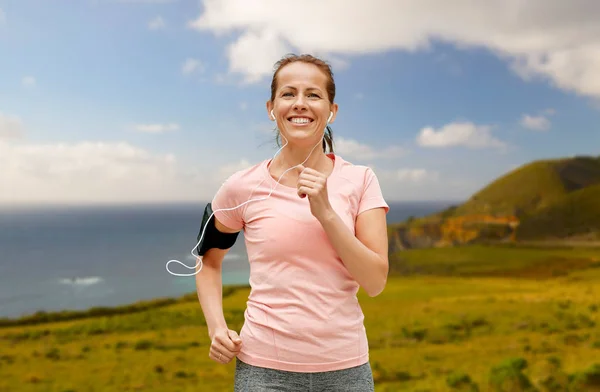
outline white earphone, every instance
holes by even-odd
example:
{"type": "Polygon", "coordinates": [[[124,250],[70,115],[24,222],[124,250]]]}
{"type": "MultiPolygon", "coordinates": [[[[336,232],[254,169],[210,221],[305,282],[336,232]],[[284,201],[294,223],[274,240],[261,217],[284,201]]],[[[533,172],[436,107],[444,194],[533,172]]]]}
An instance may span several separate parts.
{"type": "MultiPolygon", "coordinates": [[[[284,171],[279,178],[276,183],[271,189],[268,195],[265,197],[257,199],[249,199],[236,207],[228,208],[218,209],[212,213],[203,228],[198,242],[194,248],[190,251],[191,255],[195,257],[197,261],[196,265],[192,266],[189,266],[177,260],[169,260],[166,264],[166,268],[169,273],[176,276],[193,276],[202,270],[203,264],[202,257],[197,254],[193,254],[202,241],[206,228],[215,212],[220,211],[230,211],[238,208],[250,202],[255,201],[265,200],[269,198],[273,192],[275,188],[280,182],[282,177],[291,170],[301,165],[305,164],[316,148],[321,145],[323,140],[325,140],[325,132],[323,132],[322,138],[315,144],[306,158],[302,163],[291,167],[284,171]],[[173,262],[178,263],[189,269],[195,269],[195,272],[188,274],[175,273],[169,270],[169,265],[173,262]]],[[[288,142],[286,138],[284,145],[274,154],[273,158],[278,155],[280,151],[287,146],[288,142]]],[[[270,113],[273,120],[276,120],[273,109],[270,113]]],[[[330,112],[330,115],[327,121],[328,124],[333,116],[333,112],[330,112]]],[[[283,139],[285,139],[285,135],[281,135],[283,139]]]]}
{"type": "MultiPolygon", "coordinates": [[[[194,276],[202,270],[203,266],[203,257],[193,253],[195,251],[202,241],[206,228],[215,212],[220,211],[231,211],[253,201],[259,201],[268,199],[271,195],[276,187],[280,182],[282,178],[286,173],[295,168],[306,163],[316,148],[321,145],[323,140],[325,140],[325,131],[322,137],[313,147],[304,161],[297,165],[291,167],[284,171],[279,178],[266,197],[255,199],[250,199],[235,207],[219,209],[215,210],[208,219],[203,229],[198,242],[190,252],[192,256],[196,258],[197,262],[194,266],[189,266],[179,261],[174,259],[167,262],[165,267],[170,274],[177,276],[194,276]],[[189,269],[195,269],[195,272],[188,274],[176,273],[169,270],[169,264],[174,263],[172,262],[178,263],[189,269]]],[[[284,135],[280,135],[285,139],[285,144],[277,151],[273,157],[274,158],[287,146],[288,142],[284,135]]],[[[333,112],[329,117],[328,123],[332,116],[333,112]]],[[[273,110],[270,114],[274,117],[273,110]]]]}
{"type": "MultiPolygon", "coordinates": [[[[274,113],[274,112],[272,109],[271,112],[270,112],[272,120],[276,120],[274,113]]],[[[327,121],[328,124],[330,122],[332,117],[333,117],[333,112],[330,112],[330,115],[327,121]]]]}

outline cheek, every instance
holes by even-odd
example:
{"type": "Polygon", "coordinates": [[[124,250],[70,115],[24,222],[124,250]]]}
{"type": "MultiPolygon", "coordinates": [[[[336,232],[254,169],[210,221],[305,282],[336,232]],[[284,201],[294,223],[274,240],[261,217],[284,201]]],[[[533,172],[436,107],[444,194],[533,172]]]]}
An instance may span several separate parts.
{"type": "Polygon", "coordinates": [[[281,115],[284,115],[289,112],[292,107],[293,106],[291,101],[279,100],[281,101],[277,102],[275,112],[281,115]]]}
{"type": "MultiPolygon", "coordinates": [[[[321,121],[326,121],[330,113],[330,109],[328,101],[312,101],[307,99],[304,103],[307,110],[320,118],[321,121]]],[[[289,113],[293,111],[294,105],[294,100],[279,100],[275,106],[274,112],[278,118],[284,121],[286,117],[289,113]]]]}
{"type": "Polygon", "coordinates": [[[324,102],[318,102],[320,103],[314,105],[314,109],[315,113],[319,113],[319,115],[325,118],[326,120],[329,115],[330,111],[330,107],[328,103],[324,102]]]}

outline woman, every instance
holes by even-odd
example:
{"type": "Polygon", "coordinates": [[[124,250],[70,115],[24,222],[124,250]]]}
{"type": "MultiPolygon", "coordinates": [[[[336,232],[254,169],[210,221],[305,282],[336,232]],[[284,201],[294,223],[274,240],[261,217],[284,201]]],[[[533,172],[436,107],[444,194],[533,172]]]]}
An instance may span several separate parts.
{"type": "Polygon", "coordinates": [[[221,280],[221,263],[227,250],[212,249],[203,258],[204,272],[197,275],[198,295],[207,322],[211,343],[209,357],[224,365],[236,357],[235,391],[374,391],[373,380],[369,361],[367,337],[363,322],[364,317],[356,296],[360,285],[370,296],[377,296],[385,287],[388,271],[386,215],[389,208],[382,196],[377,178],[370,168],[349,163],[333,152],[332,134],[328,124],[334,121],[338,110],[335,99],[335,86],[331,70],[325,62],[309,55],[285,57],[277,63],[271,86],[271,97],[266,106],[270,119],[277,122],[278,134],[287,142],[276,157],[235,173],[226,180],[212,201],[216,227],[220,232],[235,233],[243,229],[250,266],[251,291],[248,299],[244,325],[239,336],[227,327],[222,309],[221,280]],[[259,200],[246,203],[250,198],[259,200]]]}

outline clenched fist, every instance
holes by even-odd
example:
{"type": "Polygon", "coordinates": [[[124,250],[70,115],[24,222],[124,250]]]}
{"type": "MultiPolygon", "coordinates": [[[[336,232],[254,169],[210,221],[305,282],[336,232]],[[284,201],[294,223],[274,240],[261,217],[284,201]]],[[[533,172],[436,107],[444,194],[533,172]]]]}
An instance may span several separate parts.
{"type": "Polygon", "coordinates": [[[242,342],[237,333],[233,330],[221,328],[216,330],[212,337],[211,345],[209,353],[210,358],[217,362],[225,364],[229,363],[241,350],[242,342]]]}
{"type": "Polygon", "coordinates": [[[297,192],[300,198],[308,197],[309,202],[312,215],[320,221],[332,214],[332,208],[328,198],[327,185],[327,176],[317,170],[310,168],[306,168],[302,165],[298,165],[298,169],[300,173],[297,184],[297,192]]]}

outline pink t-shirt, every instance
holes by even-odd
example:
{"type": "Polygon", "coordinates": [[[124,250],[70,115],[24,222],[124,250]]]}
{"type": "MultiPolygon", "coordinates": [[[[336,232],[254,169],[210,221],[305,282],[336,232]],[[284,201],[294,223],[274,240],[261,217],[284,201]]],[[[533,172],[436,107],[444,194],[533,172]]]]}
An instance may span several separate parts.
{"type": "MultiPolygon", "coordinates": [[[[308,198],[300,198],[295,187],[280,185],[268,172],[269,159],[236,173],[226,180],[213,199],[212,206],[218,221],[233,229],[243,229],[250,267],[250,292],[245,313],[245,322],[240,334],[243,343],[238,358],[251,365],[296,372],[315,372],[337,370],[361,365],[369,361],[368,346],[363,314],[356,296],[359,286],[349,273],[333,248],[322,226],[311,214],[308,198]],[[216,211],[237,206],[251,199],[264,199],[249,202],[234,210],[216,211]]],[[[354,165],[333,154],[328,154],[334,161],[334,168],[327,182],[328,195],[331,205],[353,234],[356,216],[365,210],[382,207],[389,211],[374,172],[366,166],[354,165]]]]}

